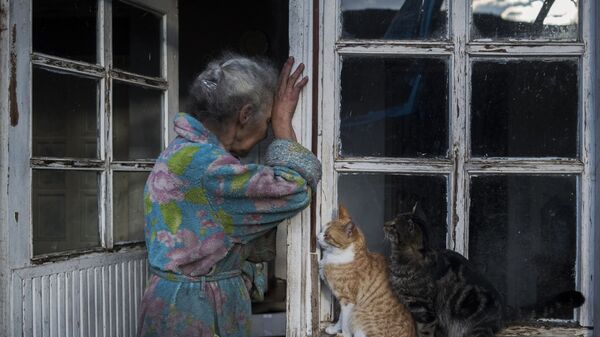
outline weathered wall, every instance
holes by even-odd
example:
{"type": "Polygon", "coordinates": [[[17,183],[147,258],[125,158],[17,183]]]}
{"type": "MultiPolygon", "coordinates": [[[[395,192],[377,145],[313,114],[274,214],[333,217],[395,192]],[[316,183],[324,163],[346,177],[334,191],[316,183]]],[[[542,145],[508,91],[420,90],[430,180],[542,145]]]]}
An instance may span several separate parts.
{"type": "Polygon", "coordinates": [[[600,37],[600,4],[596,1],[592,1],[592,10],[595,14],[595,22],[592,33],[592,39],[595,43],[591,59],[596,61],[592,69],[594,81],[594,86],[592,89],[592,100],[594,104],[594,109],[592,117],[595,133],[594,151],[591,160],[595,161],[595,171],[592,176],[592,180],[595,186],[594,197],[591,202],[595,213],[593,231],[595,238],[594,256],[593,260],[594,268],[593,274],[594,278],[594,326],[596,331],[595,335],[600,334],[600,280],[598,279],[600,275],[600,193],[600,165],[597,164],[600,157],[600,146],[599,142],[600,124],[600,44],[598,40],[600,37]]]}
{"type": "Polygon", "coordinates": [[[9,59],[9,28],[8,15],[9,7],[8,0],[0,0],[0,336],[4,337],[9,330],[8,321],[9,306],[8,300],[9,296],[7,283],[9,275],[8,265],[7,229],[7,168],[8,162],[7,157],[8,143],[7,134],[9,117],[8,108],[9,59]]]}

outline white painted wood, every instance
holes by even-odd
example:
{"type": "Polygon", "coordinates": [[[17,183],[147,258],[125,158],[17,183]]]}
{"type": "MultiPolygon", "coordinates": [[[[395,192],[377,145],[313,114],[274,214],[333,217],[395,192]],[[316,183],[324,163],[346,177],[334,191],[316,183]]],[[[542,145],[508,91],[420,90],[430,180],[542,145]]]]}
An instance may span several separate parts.
{"type": "Polygon", "coordinates": [[[448,234],[449,248],[466,255],[467,251],[466,245],[468,232],[468,210],[466,201],[468,201],[468,185],[465,174],[464,167],[468,154],[466,144],[468,140],[467,111],[468,94],[467,90],[468,76],[468,62],[466,48],[466,44],[468,33],[468,14],[470,4],[468,0],[452,1],[450,8],[450,20],[455,48],[451,63],[450,96],[450,130],[451,140],[450,151],[453,162],[453,168],[449,179],[448,200],[448,234]]]}
{"type": "Polygon", "coordinates": [[[508,173],[525,173],[542,174],[546,173],[563,174],[578,174],[584,172],[584,164],[579,161],[532,160],[522,159],[503,160],[485,159],[473,159],[465,164],[465,169],[471,174],[480,174],[489,173],[493,174],[508,173]]]}
{"type": "Polygon", "coordinates": [[[27,320],[27,322],[23,324],[23,336],[34,336],[34,312],[35,304],[34,299],[35,295],[34,294],[33,283],[31,279],[23,280],[22,299],[23,297],[23,321],[27,320]],[[30,303],[32,305],[26,305],[30,303]]]}
{"type": "Polygon", "coordinates": [[[550,337],[593,337],[593,331],[588,329],[582,328],[548,328],[542,327],[538,328],[523,326],[512,326],[502,331],[497,335],[500,337],[510,337],[527,336],[550,337]]]}
{"type": "Polygon", "coordinates": [[[34,52],[31,56],[31,63],[42,68],[58,70],[63,73],[84,75],[88,77],[99,79],[105,77],[105,70],[102,66],[85,62],[71,60],[55,56],[34,52]]]}
{"type": "MultiPolygon", "coordinates": [[[[312,326],[311,289],[311,281],[310,272],[312,268],[310,256],[310,210],[306,209],[289,221],[287,238],[288,242],[287,262],[288,266],[300,266],[292,268],[287,268],[287,313],[286,336],[313,336],[312,326]]],[[[290,55],[294,57],[297,65],[302,61],[306,67],[304,71],[304,75],[311,75],[313,67],[312,60],[312,1],[289,0],[289,35],[290,55]]],[[[299,142],[310,149],[311,144],[312,124],[312,100],[311,83],[316,79],[310,78],[309,82],[300,99],[293,121],[293,125],[299,142]]]]}
{"type": "MultiPolygon", "coordinates": [[[[593,203],[594,197],[594,189],[592,177],[596,164],[592,162],[596,132],[592,127],[592,122],[598,111],[594,112],[594,103],[592,99],[592,90],[595,81],[592,69],[594,60],[591,52],[598,41],[592,40],[595,18],[591,1],[580,1],[581,12],[582,40],[587,46],[586,51],[581,58],[580,75],[581,82],[580,93],[580,114],[581,118],[579,127],[582,144],[581,151],[581,157],[584,167],[580,180],[581,184],[580,191],[580,210],[579,225],[581,226],[578,247],[577,284],[586,299],[594,299],[594,245],[599,243],[594,241],[593,220],[593,211],[599,206],[593,203]]],[[[594,318],[594,301],[588,300],[578,312],[578,320],[582,326],[593,326],[594,318]]]]}
{"type": "Polygon", "coordinates": [[[42,323],[42,336],[50,336],[50,320],[51,322],[50,313],[50,298],[49,275],[45,275],[41,277],[41,303],[42,317],[41,315],[42,323]]]}
{"type": "Polygon", "coordinates": [[[10,62],[10,37],[9,8],[9,0],[0,0],[0,337],[4,337],[14,330],[10,321],[11,305],[9,287],[5,286],[11,281],[9,266],[10,239],[8,234],[9,230],[8,185],[8,161],[9,157],[8,148],[9,143],[8,133],[10,121],[9,112],[9,87],[11,73],[9,64],[10,62]]]}
{"type": "Polygon", "coordinates": [[[31,318],[33,329],[33,335],[37,337],[38,336],[42,336],[42,304],[41,298],[42,300],[41,283],[41,278],[32,279],[32,290],[33,294],[32,307],[32,312],[33,314],[31,318]]]}
{"type": "Polygon", "coordinates": [[[23,299],[22,315],[17,321],[23,330],[14,335],[35,336],[135,336],[137,326],[135,317],[128,311],[132,310],[133,296],[129,291],[131,279],[147,279],[146,269],[136,267],[146,263],[145,253],[137,252],[125,257],[121,257],[104,266],[98,266],[99,262],[81,260],[81,264],[75,264],[71,261],[57,262],[41,269],[31,267],[22,269],[15,273],[12,289],[16,297],[23,299]],[[105,268],[110,268],[114,277],[110,278],[101,271],[105,268]],[[114,297],[109,296],[104,290],[112,287],[118,291],[113,292],[114,297]],[[107,329],[105,322],[112,319],[113,329],[107,329]],[[112,311],[105,308],[114,304],[112,311]],[[57,268],[50,268],[54,264],[57,268]]]}
{"type": "MultiPolygon", "coordinates": [[[[337,205],[337,173],[350,173],[371,172],[397,174],[446,174],[450,176],[448,187],[448,222],[450,226],[448,243],[451,248],[468,256],[469,179],[471,175],[494,174],[567,174],[580,176],[581,185],[579,206],[581,227],[578,248],[578,285],[587,298],[593,298],[592,285],[592,267],[594,243],[593,221],[600,221],[600,216],[594,214],[594,189],[599,192],[591,172],[597,172],[596,161],[591,154],[599,152],[593,148],[595,138],[593,104],[598,109],[599,104],[594,101],[593,81],[598,79],[591,64],[593,57],[591,50],[598,48],[592,35],[598,27],[598,6],[594,1],[581,1],[582,42],[560,43],[545,41],[511,41],[499,43],[487,41],[469,42],[470,12],[470,0],[450,1],[450,27],[452,39],[448,42],[430,42],[367,40],[337,40],[340,31],[339,0],[323,3],[322,84],[319,98],[322,108],[319,118],[319,153],[325,171],[319,196],[320,210],[317,221],[322,224],[334,216],[337,205]],[[337,150],[339,143],[339,57],[348,54],[368,55],[425,56],[450,57],[450,159],[436,160],[377,158],[339,158],[337,150]],[[470,158],[469,126],[471,58],[498,57],[524,58],[533,56],[540,59],[576,57],[582,61],[582,83],[581,87],[582,109],[581,127],[583,144],[581,160],[561,158],[470,158]]],[[[332,299],[322,288],[321,295],[320,318],[322,322],[332,321],[332,299]]],[[[589,301],[581,311],[579,318],[582,325],[591,325],[593,301],[589,301]]],[[[597,129],[600,122],[595,123],[597,129]]]]}
{"type": "MultiPolygon", "coordinates": [[[[30,225],[31,221],[29,195],[31,188],[31,171],[28,166],[31,150],[30,146],[31,110],[30,80],[31,76],[30,60],[31,48],[31,32],[30,5],[29,1],[23,1],[11,0],[10,5],[10,20],[11,44],[10,48],[11,62],[14,61],[14,70],[11,64],[10,74],[11,78],[10,82],[14,85],[14,96],[9,97],[10,104],[13,115],[18,116],[18,123],[9,126],[8,134],[9,150],[8,194],[10,197],[8,201],[8,236],[10,240],[16,243],[9,252],[9,264],[12,268],[24,266],[29,263],[31,247],[30,243],[31,231],[30,225]]],[[[9,87],[9,92],[13,91],[9,87]]]]}
{"type": "Polygon", "coordinates": [[[471,43],[467,45],[467,52],[472,55],[485,56],[504,56],[508,55],[533,56],[555,55],[566,56],[573,56],[582,55],[585,50],[585,45],[582,43],[574,43],[570,44],[560,43],[554,43],[542,44],[538,42],[534,43],[513,42],[511,43],[497,43],[471,43]]]}
{"type": "MultiPolygon", "coordinates": [[[[322,226],[334,217],[337,206],[337,173],[334,169],[337,145],[337,135],[339,107],[339,69],[338,55],[335,50],[336,42],[339,32],[339,1],[324,1],[321,13],[323,17],[322,40],[321,46],[322,50],[322,57],[320,95],[321,108],[319,112],[319,155],[323,168],[323,173],[319,195],[319,212],[317,212],[317,232],[321,231],[322,226]]],[[[334,320],[333,311],[334,299],[328,288],[321,282],[318,286],[320,293],[320,313],[319,317],[322,326],[327,325],[334,320]]]]}
{"type": "Polygon", "coordinates": [[[334,167],[337,172],[368,172],[391,173],[436,174],[444,174],[449,173],[452,169],[452,162],[449,160],[430,160],[408,159],[399,158],[395,159],[391,158],[347,158],[349,159],[335,160],[334,167]]]}
{"type": "Polygon", "coordinates": [[[600,228],[598,227],[600,223],[600,211],[597,206],[600,199],[600,166],[599,162],[600,158],[600,146],[597,145],[598,141],[600,126],[600,118],[597,116],[600,111],[600,43],[597,42],[600,37],[600,6],[597,1],[590,1],[590,13],[593,13],[593,24],[589,34],[589,46],[591,63],[590,66],[590,71],[592,78],[592,85],[590,95],[591,106],[590,107],[593,112],[591,116],[590,126],[591,136],[593,139],[590,150],[590,161],[594,169],[590,171],[592,184],[592,194],[590,200],[590,205],[596,205],[592,207],[592,217],[591,238],[595,244],[589,248],[593,249],[592,259],[594,263],[593,276],[596,280],[593,284],[593,297],[589,298],[593,301],[592,310],[594,314],[592,323],[596,329],[600,329],[600,284],[597,280],[598,275],[600,275],[600,265],[597,261],[600,257],[600,228]]]}
{"type": "Polygon", "coordinates": [[[453,44],[443,43],[412,43],[408,44],[404,43],[384,43],[380,41],[375,43],[355,42],[351,42],[341,42],[336,44],[336,48],[339,53],[344,55],[349,54],[359,54],[370,55],[374,54],[379,55],[398,55],[405,54],[427,56],[448,56],[452,54],[453,50],[453,44]]]}

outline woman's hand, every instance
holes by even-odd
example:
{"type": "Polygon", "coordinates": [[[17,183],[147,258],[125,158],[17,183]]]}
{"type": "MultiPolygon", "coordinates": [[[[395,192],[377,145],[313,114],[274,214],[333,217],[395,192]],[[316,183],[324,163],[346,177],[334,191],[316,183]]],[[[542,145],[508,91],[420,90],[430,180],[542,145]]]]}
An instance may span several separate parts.
{"type": "Polygon", "coordinates": [[[290,74],[294,61],[293,57],[289,57],[283,67],[278,82],[278,86],[273,103],[271,120],[274,137],[280,139],[285,139],[296,140],[295,134],[292,125],[292,118],[296,108],[300,93],[309,80],[307,76],[298,81],[304,69],[304,64],[301,63],[291,75],[290,74]]]}

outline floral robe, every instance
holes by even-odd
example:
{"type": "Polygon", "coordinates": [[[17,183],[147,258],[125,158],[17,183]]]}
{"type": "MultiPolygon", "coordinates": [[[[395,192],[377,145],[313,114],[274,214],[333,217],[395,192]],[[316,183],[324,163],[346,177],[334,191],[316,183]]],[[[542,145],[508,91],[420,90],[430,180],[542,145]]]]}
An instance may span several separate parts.
{"type": "Polygon", "coordinates": [[[244,164],[224,149],[216,137],[198,121],[189,115],[180,113],[175,120],[175,130],[178,135],[158,158],[146,184],[144,197],[146,222],[145,233],[151,276],[142,301],[138,335],[146,337],[188,336],[207,337],[249,336],[250,330],[251,304],[247,285],[241,276],[243,268],[247,273],[253,273],[245,259],[253,253],[249,248],[253,241],[271,230],[284,219],[289,218],[310,204],[312,190],[319,181],[321,173],[320,163],[311,152],[295,142],[287,140],[274,140],[267,150],[266,165],[244,164]]]}

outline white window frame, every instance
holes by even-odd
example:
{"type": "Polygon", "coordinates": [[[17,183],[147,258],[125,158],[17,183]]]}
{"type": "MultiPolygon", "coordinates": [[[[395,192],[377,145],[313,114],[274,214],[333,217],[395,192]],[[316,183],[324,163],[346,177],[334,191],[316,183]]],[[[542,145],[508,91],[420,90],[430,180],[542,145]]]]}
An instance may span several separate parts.
{"type": "Polygon", "coordinates": [[[11,168],[19,173],[11,181],[10,195],[16,196],[9,208],[19,215],[19,223],[31,224],[32,220],[31,213],[32,169],[58,169],[77,170],[100,173],[98,201],[100,244],[98,248],[53,253],[34,257],[32,243],[32,226],[18,226],[16,236],[20,242],[29,236],[29,244],[21,246],[15,253],[19,265],[26,265],[28,259],[43,261],[50,257],[61,257],[73,253],[77,254],[92,251],[102,251],[114,249],[112,200],[113,192],[113,172],[128,172],[151,171],[154,160],[114,161],[112,157],[112,89],[114,80],[142,87],[164,90],[161,117],[162,150],[169,141],[170,120],[176,112],[178,104],[178,74],[176,59],[166,57],[177,53],[176,44],[167,45],[166,40],[173,41],[166,36],[173,29],[166,29],[169,19],[165,13],[173,13],[172,2],[163,0],[139,1],[126,1],[132,4],[161,15],[161,68],[159,77],[150,77],[112,68],[112,1],[98,0],[97,30],[97,59],[96,63],[88,63],[35,52],[32,48],[32,0],[26,1],[12,1],[10,14],[16,25],[16,33],[14,49],[17,54],[16,68],[17,76],[17,97],[19,122],[10,130],[14,132],[11,143],[17,148],[10,153],[11,168]],[[98,141],[99,155],[98,159],[77,159],[33,157],[31,152],[32,144],[32,104],[31,81],[33,66],[57,70],[76,75],[84,75],[98,80],[99,84],[98,97],[98,141]],[[22,135],[28,135],[29,139],[25,142],[22,135]],[[168,55],[167,48],[172,49],[168,55]]]}
{"type": "Polygon", "coordinates": [[[112,68],[112,27],[111,0],[98,0],[97,41],[97,65],[32,52],[32,0],[0,0],[0,127],[0,336],[32,336],[34,331],[48,333],[92,334],[94,330],[111,335],[134,336],[137,307],[147,272],[143,244],[130,248],[115,249],[112,234],[112,171],[149,171],[154,163],[147,161],[113,162],[110,157],[112,141],[110,112],[111,82],[116,79],[142,86],[164,89],[161,131],[163,148],[174,136],[171,125],[178,108],[178,23],[177,0],[125,0],[131,4],[161,14],[161,78],[147,77],[112,68]],[[82,74],[99,80],[99,132],[98,145],[101,155],[98,160],[83,160],[32,158],[32,95],[32,65],[40,65],[74,74],[82,74]],[[32,218],[31,214],[32,172],[34,168],[51,168],[65,168],[103,172],[99,187],[99,219],[101,247],[96,253],[79,255],[90,251],[77,251],[73,254],[62,252],[48,258],[34,259],[32,248],[32,218]],[[48,296],[64,310],[69,305],[67,321],[52,310],[45,310],[49,317],[31,322],[32,311],[40,310],[39,306],[48,305],[48,296]],[[32,289],[37,286],[47,293],[38,307],[34,306],[36,295],[32,289]],[[92,311],[76,310],[80,306],[91,306],[92,302],[106,309],[102,312],[90,307],[92,311]],[[73,286],[73,293],[66,292],[65,285],[73,286]],[[92,290],[88,284],[103,285],[92,290]],[[49,324],[55,324],[50,332],[49,324]]]}
{"type": "MultiPolygon", "coordinates": [[[[318,195],[319,211],[316,222],[323,224],[335,217],[337,208],[338,175],[345,172],[362,173],[392,173],[445,175],[448,180],[448,247],[467,256],[469,192],[467,186],[469,174],[484,173],[521,173],[536,174],[553,173],[578,175],[578,190],[581,197],[578,203],[578,246],[576,266],[578,270],[576,284],[587,300],[583,307],[576,311],[576,320],[584,327],[593,327],[594,307],[598,308],[600,304],[594,303],[593,260],[594,242],[593,219],[599,219],[598,212],[594,213],[594,188],[598,189],[593,180],[595,166],[594,145],[594,87],[593,62],[594,48],[598,48],[592,38],[597,24],[593,0],[579,0],[581,42],[565,44],[542,41],[520,42],[469,42],[471,14],[470,0],[449,0],[449,40],[440,42],[364,40],[349,41],[336,39],[341,33],[340,12],[340,0],[322,2],[322,62],[320,66],[322,88],[319,93],[320,107],[318,123],[319,145],[318,151],[323,165],[323,177],[318,195]],[[581,160],[553,158],[500,158],[470,159],[469,129],[466,111],[470,109],[470,92],[468,83],[470,76],[470,63],[473,58],[490,56],[575,56],[580,58],[579,93],[581,97],[579,127],[581,160]],[[449,159],[374,158],[370,157],[338,158],[341,55],[374,55],[422,55],[447,57],[449,66],[449,159]]],[[[320,318],[321,328],[333,320],[334,302],[327,288],[320,284],[318,289],[314,289],[315,296],[320,296],[320,318]]],[[[575,330],[556,329],[551,333],[571,335],[575,330]]]]}

